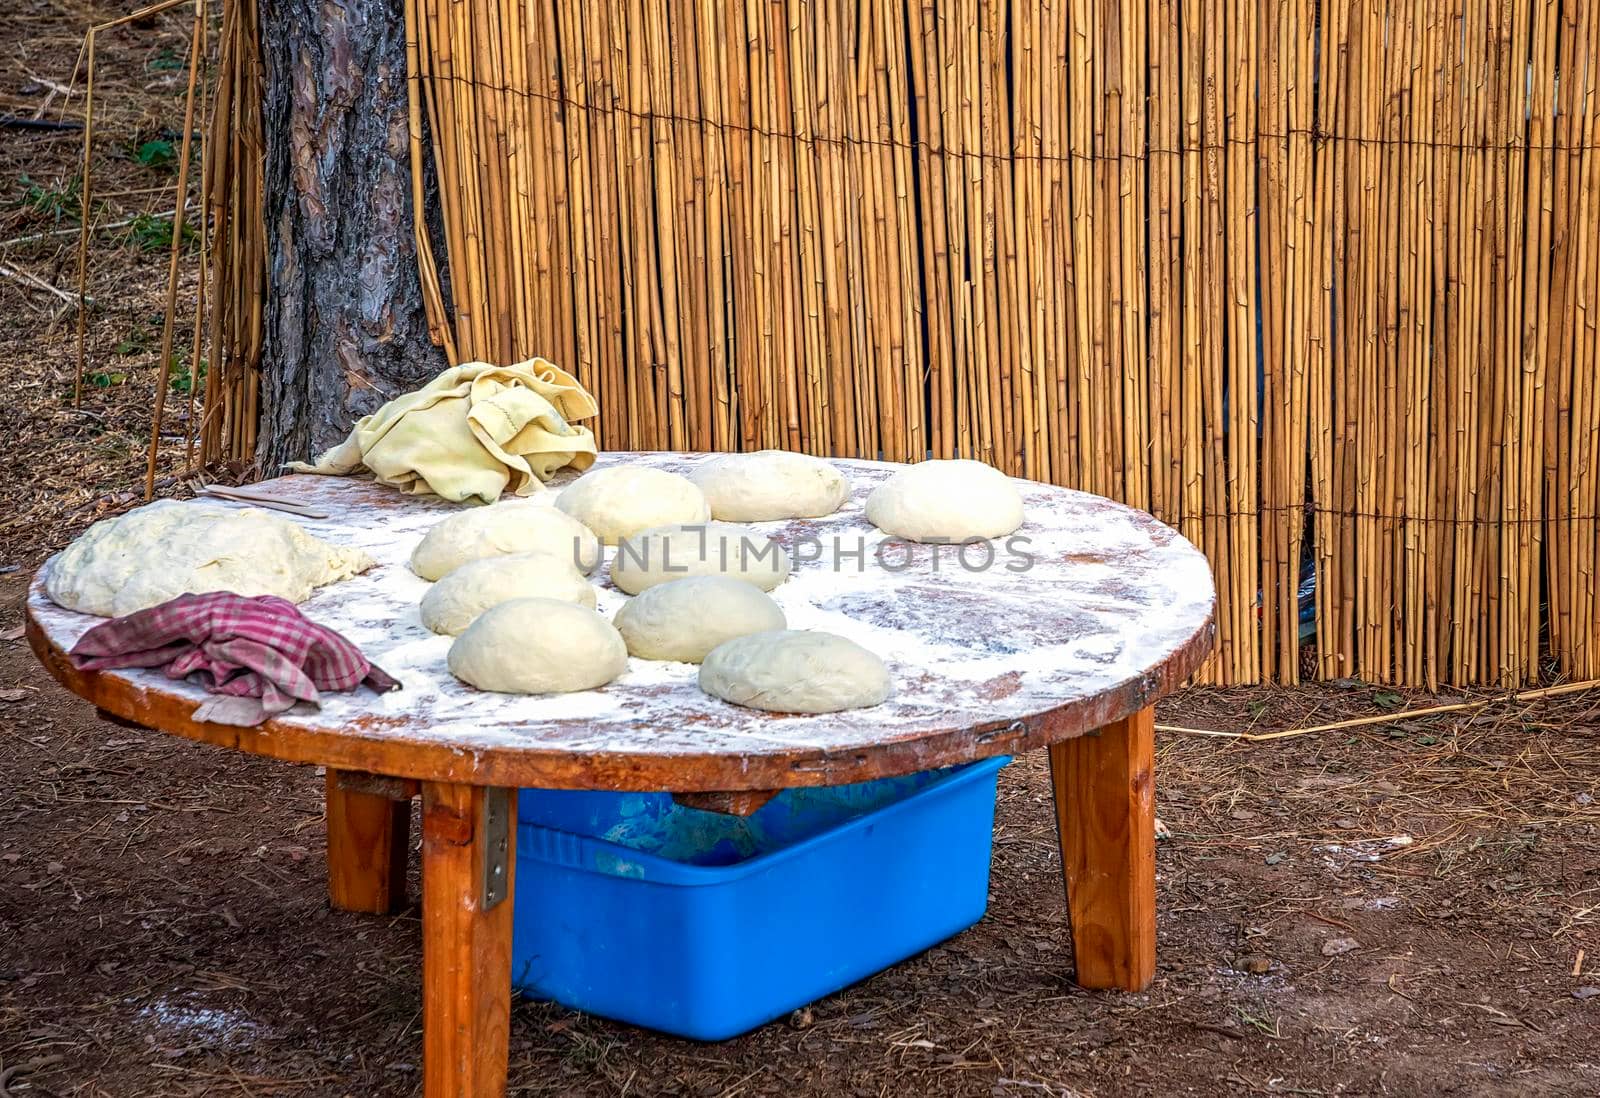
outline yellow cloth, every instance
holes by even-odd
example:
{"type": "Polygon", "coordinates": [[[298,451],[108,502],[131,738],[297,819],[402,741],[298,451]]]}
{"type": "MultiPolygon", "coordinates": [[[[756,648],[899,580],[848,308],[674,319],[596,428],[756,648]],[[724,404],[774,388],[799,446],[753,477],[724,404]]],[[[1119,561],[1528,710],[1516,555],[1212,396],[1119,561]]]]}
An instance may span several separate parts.
{"type": "Polygon", "coordinates": [[[379,481],[411,494],[434,494],[457,503],[474,497],[493,503],[509,485],[514,494],[525,495],[569,463],[581,470],[592,466],[597,449],[591,430],[568,422],[596,415],[597,402],[573,377],[540,357],[508,367],[473,362],[450,368],[420,389],[396,398],[357,422],[347,440],[321,454],[313,464],[294,462],[286,467],[295,472],[347,475],[366,467],[379,481]]]}

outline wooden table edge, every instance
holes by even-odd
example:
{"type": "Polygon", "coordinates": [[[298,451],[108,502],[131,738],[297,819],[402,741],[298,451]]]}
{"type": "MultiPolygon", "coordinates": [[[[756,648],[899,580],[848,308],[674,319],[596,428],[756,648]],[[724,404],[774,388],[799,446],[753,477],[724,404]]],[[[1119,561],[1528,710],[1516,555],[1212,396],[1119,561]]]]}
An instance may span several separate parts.
{"type": "Polygon", "coordinates": [[[36,620],[31,600],[26,613],[26,638],[39,661],[62,686],[121,721],[201,742],[283,760],[426,781],[492,786],[644,792],[735,792],[844,784],[909,774],[1047,746],[1095,731],[1135,715],[1175,689],[1197,670],[1213,646],[1215,605],[1201,625],[1160,663],[1107,690],[1031,716],[934,731],[848,752],[799,747],[764,755],[582,753],[533,745],[471,747],[350,728],[338,731],[308,728],[278,719],[247,729],[192,720],[198,702],[145,687],[115,674],[78,670],[36,620]]]}

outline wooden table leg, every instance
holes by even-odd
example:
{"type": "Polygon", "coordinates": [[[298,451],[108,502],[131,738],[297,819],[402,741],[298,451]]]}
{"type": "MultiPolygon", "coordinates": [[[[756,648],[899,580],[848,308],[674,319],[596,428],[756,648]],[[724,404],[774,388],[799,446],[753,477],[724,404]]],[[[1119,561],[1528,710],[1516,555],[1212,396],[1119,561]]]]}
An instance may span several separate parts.
{"type": "Polygon", "coordinates": [[[342,773],[330,767],[326,773],[326,812],[328,839],[328,877],[330,901],[334,907],[346,911],[382,914],[393,912],[404,905],[409,838],[410,802],[353,790],[341,784],[342,773]]]}
{"type": "Polygon", "coordinates": [[[1156,958],[1153,709],[1148,708],[1097,732],[1049,746],[1050,764],[1078,983],[1084,987],[1141,990],[1153,980],[1156,958]]]}
{"type": "Polygon", "coordinates": [[[422,869],[423,958],[424,1094],[428,1098],[497,1098],[505,1093],[508,1055],[516,791],[440,783],[424,783],[422,791],[423,864],[422,869]],[[494,902],[492,882],[498,878],[502,899],[494,902]],[[495,864],[503,865],[503,875],[492,872],[495,864]]]}

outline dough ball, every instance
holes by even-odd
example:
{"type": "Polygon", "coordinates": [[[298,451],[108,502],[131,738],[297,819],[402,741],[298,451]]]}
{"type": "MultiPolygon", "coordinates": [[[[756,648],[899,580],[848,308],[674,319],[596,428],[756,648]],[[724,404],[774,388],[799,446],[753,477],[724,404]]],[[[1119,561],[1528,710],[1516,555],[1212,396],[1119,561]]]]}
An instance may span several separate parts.
{"type": "Polygon", "coordinates": [[[304,602],[315,588],[350,577],[373,566],[374,562],[365,552],[324,542],[278,514],[260,509],[235,509],[164,500],[95,524],[52,561],[47,581],[49,598],[67,609],[108,617],[144,610],[183,594],[228,591],[244,596],[275,595],[296,603],[304,602]]]}
{"type": "Polygon", "coordinates": [[[750,522],[830,515],[849,497],[850,483],[832,464],[809,455],[781,450],[764,450],[759,452],[719,456],[699,465],[690,476],[707,497],[713,519],[750,522]]]}
{"type": "Polygon", "coordinates": [[[963,460],[928,460],[901,471],[871,493],[866,503],[866,517],[877,529],[894,536],[918,542],[1002,537],[1015,531],[1023,522],[1022,497],[1013,482],[1001,472],[979,461],[963,460]]]}
{"type": "Polygon", "coordinates": [[[620,542],[611,565],[612,582],[621,590],[634,595],[656,585],[691,576],[724,575],[750,583],[768,592],[788,578],[792,565],[784,548],[765,536],[742,527],[715,522],[655,527],[620,542]]]}
{"type": "Polygon", "coordinates": [[[646,467],[624,466],[599,469],[586,474],[561,491],[555,505],[594,531],[604,543],[610,545],[652,527],[674,523],[702,523],[710,519],[710,510],[700,489],[684,476],[646,467]]]}
{"type": "Polygon", "coordinates": [[[627,649],[618,631],[596,611],[568,602],[545,598],[519,598],[503,602],[482,613],[453,643],[448,654],[448,668],[455,677],[482,690],[522,694],[566,693],[596,688],[613,680],[627,668],[627,649]]]}
{"type": "Polygon", "coordinates": [[[706,693],[741,706],[782,712],[821,713],[878,705],[889,696],[891,685],[887,668],[878,656],[845,637],[823,632],[784,630],[741,636],[723,643],[705,656],[699,675],[699,687],[706,693]]]}
{"type": "Polygon", "coordinates": [[[518,500],[509,500],[482,507],[476,507],[453,514],[431,527],[412,553],[410,565],[416,574],[427,580],[438,580],[466,563],[496,556],[537,551],[560,557],[585,573],[594,571],[603,556],[598,537],[580,522],[549,505],[518,500]]]}
{"type": "Polygon", "coordinates": [[[697,576],[652,586],[626,603],[613,619],[631,655],[646,659],[700,663],[711,650],[729,639],[750,634],[784,629],[788,623],[782,611],[768,595],[751,584],[726,576],[697,576]]]}
{"type": "Polygon", "coordinates": [[[459,635],[481,614],[494,606],[514,598],[534,597],[552,599],[592,608],[596,605],[596,590],[568,559],[544,553],[526,553],[492,557],[468,563],[447,574],[429,589],[420,603],[421,622],[434,633],[459,635]]]}

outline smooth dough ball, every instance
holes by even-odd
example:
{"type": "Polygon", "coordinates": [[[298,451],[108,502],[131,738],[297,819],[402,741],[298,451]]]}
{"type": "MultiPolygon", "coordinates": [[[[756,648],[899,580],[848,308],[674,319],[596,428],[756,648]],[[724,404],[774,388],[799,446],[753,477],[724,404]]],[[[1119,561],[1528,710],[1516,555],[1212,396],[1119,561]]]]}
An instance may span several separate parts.
{"type": "Polygon", "coordinates": [[[646,659],[700,663],[710,651],[729,639],[754,633],[782,630],[788,625],[783,612],[768,594],[746,582],[725,576],[698,576],[655,585],[627,602],[613,619],[631,654],[646,659]]]}
{"type": "Polygon", "coordinates": [[[612,681],[627,668],[627,649],[619,632],[593,609],[549,598],[520,598],[503,602],[481,614],[453,643],[448,654],[448,669],[459,679],[482,690],[522,694],[564,693],[593,689],[612,681]]]}
{"type": "Polygon", "coordinates": [[[714,519],[738,522],[826,516],[837,510],[849,496],[850,483],[832,464],[809,455],[781,450],[765,450],[753,453],[730,454],[710,459],[695,469],[690,478],[706,496],[714,519]]]}
{"type": "Polygon", "coordinates": [[[703,523],[710,518],[709,506],[699,488],[682,475],[645,467],[624,466],[594,470],[579,478],[560,493],[555,505],[594,531],[604,543],[610,545],[652,527],[674,523],[703,523]]]}
{"type": "Polygon", "coordinates": [[[611,564],[611,579],[618,588],[633,595],[654,586],[690,576],[726,575],[770,592],[790,575],[791,563],[784,547],[764,536],[739,526],[712,522],[657,527],[621,541],[611,564]]]}
{"type": "Polygon", "coordinates": [[[891,694],[889,670],[878,656],[845,637],[823,632],[786,630],[741,636],[723,643],[706,656],[699,674],[699,687],[706,693],[741,706],[782,712],[823,713],[879,705],[891,694]]]}
{"type": "Polygon", "coordinates": [[[466,564],[447,574],[429,589],[419,604],[422,624],[436,634],[459,635],[480,615],[494,606],[514,598],[533,597],[553,599],[592,608],[596,605],[596,590],[568,559],[545,553],[526,553],[486,558],[466,564]]]}
{"type": "Polygon", "coordinates": [[[315,588],[350,577],[373,566],[372,558],[359,549],[329,544],[277,514],[261,509],[235,509],[163,500],[93,525],[52,562],[47,580],[49,598],[68,609],[112,618],[150,608],[180,595],[228,591],[244,596],[275,595],[296,603],[304,602],[315,588]]]}
{"type": "Polygon", "coordinates": [[[877,529],[894,536],[918,542],[1000,537],[1014,532],[1023,522],[1022,497],[1013,482],[1001,472],[981,462],[961,459],[925,461],[901,471],[871,493],[866,503],[866,517],[877,529]]]}
{"type": "Polygon", "coordinates": [[[537,551],[561,557],[585,573],[593,571],[603,557],[598,537],[580,522],[549,505],[518,500],[509,500],[482,507],[476,507],[456,513],[431,527],[413,551],[410,564],[413,571],[424,579],[437,580],[468,562],[497,556],[537,551]]]}

